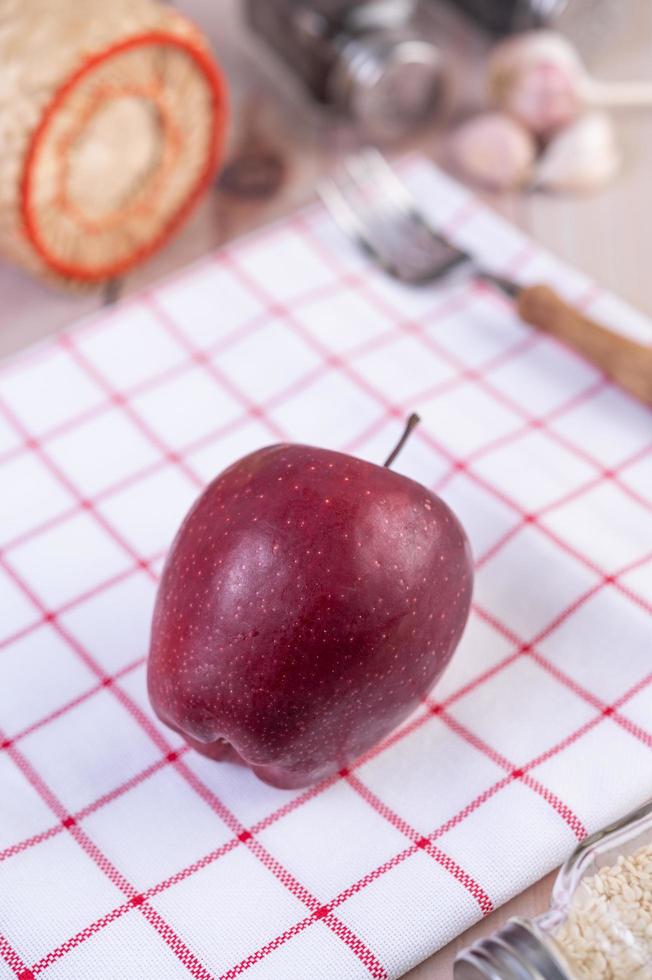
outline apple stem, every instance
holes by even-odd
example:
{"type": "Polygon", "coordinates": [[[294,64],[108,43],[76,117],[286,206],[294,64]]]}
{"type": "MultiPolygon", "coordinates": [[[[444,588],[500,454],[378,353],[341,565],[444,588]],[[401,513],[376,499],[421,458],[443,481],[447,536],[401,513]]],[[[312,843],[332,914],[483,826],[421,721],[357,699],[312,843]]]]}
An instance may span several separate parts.
{"type": "Polygon", "coordinates": [[[400,452],[410,435],[412,431],[421,420],[418,414],[412,412],[407,421],[404,430],[399,440],[394,448],[385,461],[383,465],[389,469],[400,452]]]}

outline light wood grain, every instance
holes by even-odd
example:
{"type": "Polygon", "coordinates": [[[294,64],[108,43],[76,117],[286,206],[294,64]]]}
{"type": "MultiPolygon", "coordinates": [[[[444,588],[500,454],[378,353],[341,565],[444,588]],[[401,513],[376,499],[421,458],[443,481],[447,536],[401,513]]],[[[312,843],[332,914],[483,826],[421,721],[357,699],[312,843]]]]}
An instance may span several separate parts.
{"type": "MultiPolygon", "coordinates": [[[[229,151],[229,161],[275,161],[279,186],[268,196],[241,196],[218,184],[170,246],[109,290],[73,294],[57,293],[8,266],[0,265],[0,355],[15,351],[102,306],[111,298],[138,290],[245,231],[287,213],[313,197],[316,178],[331,167],[334,155],[352,147],[356,138],[344,128],[325,121],[305,107],[289,80],[242,27],[240,0],[179,0],[177,6],[197,20],[208,34],[227,71],[233,91],[233,121],[229,151]]],[[[539,194],[484,196],[488,203],[534,238],[643,310],[652,315],[652,277],[648,268],[652,249],[652,113],[635,112],[619,115],[618,131],[625,150],[625,167],[616,182],[600,194],[588,197],[550,197],[539,194]]],[[[630,0],[623,4],[600,4],[607,22],[579,20],[574,12],[587,4],[571,4],[567,25],[597,73],[604,78],[652,78],[652,4],[647,0],[630,0]]],[[[420,149],[439,161],[445,157],[442,138],[451,115],[470,111],[480,98],[480,57],[486,46],[484,38],[463,27],[459,19],[443,10],[437,15],[439,35],[450,66],[449,107],[428,131],[397,149],[420,149]]],[[[409,980],[442,980],[450,975],[455,952],[504,922],[509,915],[534,915],[546,908],[551,885],[550,875],[408,974],[409,980]]]]}
{"type": "Polygon", "coordinates": [[[525,322],[556,337],[602,371],[623,389],[645,403],[652,406],[652,348],[615,332],[593,321],[569,304],[547,285],[539,284],[529,286],[521,290],[516,301],[519,316],[525,322]]]}

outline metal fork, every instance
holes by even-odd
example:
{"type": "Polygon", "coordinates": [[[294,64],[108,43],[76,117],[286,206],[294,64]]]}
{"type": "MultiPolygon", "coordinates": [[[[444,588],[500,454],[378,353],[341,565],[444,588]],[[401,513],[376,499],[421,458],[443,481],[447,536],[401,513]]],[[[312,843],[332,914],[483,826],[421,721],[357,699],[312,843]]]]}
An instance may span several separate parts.
{"type": "Polygon", "coordinates": [[[408,285],[421,286],[434,282],[456,269],[466,267],[469,274],[489,282],[514,300],[518,314],[525,322],[555,336],[589,360],[620,386],[647,404],[652,405],[652,347],[633,341],[590,320],[546,285],[523,286],[481,268],[469,254],[455,246],[431,225],[408,190],[379,151],[369,149],[344,160],[340,172],[321,181],[318,187],[320,197],[344,233],[390,276],[408,285]]]}
{"type": "Polygon", "coordinates": [[[381,153],[374,148],[344,159],[341,174],[323,179],[318,188],[319,194],[341,228],[364,252],[390,276],[410,285],[423,285],[436,281],[458,267],[466,265],[471,273],[494,283],[510,295],[516,295],[517,289],[514,284],[480,269],[468,253],[455,246],[435,230],[419,209],[417,203],[381,153]]]}

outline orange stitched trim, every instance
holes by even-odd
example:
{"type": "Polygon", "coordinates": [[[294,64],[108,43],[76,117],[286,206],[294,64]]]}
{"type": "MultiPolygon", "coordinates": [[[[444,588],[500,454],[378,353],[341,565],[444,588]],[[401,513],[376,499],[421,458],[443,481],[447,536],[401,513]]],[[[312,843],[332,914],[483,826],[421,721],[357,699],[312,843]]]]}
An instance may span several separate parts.
{"type": "Polygon", "coordinates": [[[20,209],[25,233],[35,250],[49,268],[63,276],[89,282],[119,276],[152,253],[169,239],[191,211],[212,179],[223,152],[228,115],[227,87],[223,74],[208,53],[191,41],[164,31],[157,31],[138,35],[117,43],[86,60],[59,88],[46,108],[33,134],[27,151],[21,183],[20,209]],[[116,262],[94,267],[87,267],[61,260],[53,254],[41,236],[33,204],[34,167],[40,145],[52,120],[65,99],[78,83],[98,65],[121,52],[151,45],[173,46],[186,53],[202,73],[209,86],[212,98],[213,110],[210,126],[209,150],[203,167],[193,187],[185,200],[153,239],[136,249],[126,258],[116,262]]]}
{"type": "Polygon", "coordinates": [[[97,234],[109,230],[134,214],[145,216],[155,211],[159,194],[166,182],[183,147],[183,135],[176,123],[165,100],[160,81],[147,85],[126,84],[118,86],[101,85],[89,99],[87,104],[74,121],[72,128],[58,140],[54,151],[60,161],[55,202],[62,212],[69,214],[88,234],[97,234]],[[141,98],[156,106],[162,131],[161,140],[164,153],[155,173],[151,176],[144,194],[136,195],[134,200],[102,219],[93,219],[71,200],[67,191],[71,151],[76,141],[82,134],[94,114],[110,101],[127,95],[141,98]]]}

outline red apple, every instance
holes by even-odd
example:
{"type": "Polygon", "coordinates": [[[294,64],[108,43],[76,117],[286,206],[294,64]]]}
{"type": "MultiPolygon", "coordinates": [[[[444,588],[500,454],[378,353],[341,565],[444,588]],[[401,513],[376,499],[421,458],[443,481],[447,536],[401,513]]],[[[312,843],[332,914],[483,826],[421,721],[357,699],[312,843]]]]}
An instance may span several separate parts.
{"type": "Polygon", "coordinates": [[[158,716],[208,755],[238,757],[265,781],[282,788],[309,785],[348,765],[400,723],[418,704],[447,665],[462,634],[468,616],[472,587],[472,563],[468,542],[461,525],[443,501],[421,485],[388,469],[344,454],[302,445],[283,444],[262,449],[234,463],[207,487],[184,520],[168,556],[156,601],[148,666],[149,695],[158,716]]]}

